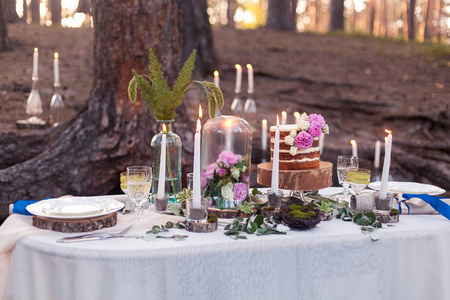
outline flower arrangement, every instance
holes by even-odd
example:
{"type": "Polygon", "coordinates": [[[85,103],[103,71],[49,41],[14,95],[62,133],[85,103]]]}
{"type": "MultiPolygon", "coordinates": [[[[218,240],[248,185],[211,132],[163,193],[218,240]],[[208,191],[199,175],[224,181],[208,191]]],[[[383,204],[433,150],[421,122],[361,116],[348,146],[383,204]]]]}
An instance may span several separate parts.
{"type": "Polygon", "coordinates": [[[208,166],[207,170],[202,172],[201,184],[204,196],[209,196],[215,200],[215,204],[220,208],[234,208],[237,206],[241,206],[243,201],[249,198],[248,192],[249,174],[248,164],[247,160],[243,157],[230,151],[226,150],[220,153],[216,162],[213,163],[208,166]]]}
{"type": "Polygon", "coordinates": [[[326,123],[323,117],[319,114],[314,114],[308,115],[304,112],[300,117],[300,121],[298,125],[297,129],[292,130],[289,135],[285,137],[285,143],[290,146],[290,153],[292,156],[296,155],[298,150],[302,150],[310,148],[312,146],[314,138],[318,138],[323,134],[329,134],[329,127],[326,123]]]}

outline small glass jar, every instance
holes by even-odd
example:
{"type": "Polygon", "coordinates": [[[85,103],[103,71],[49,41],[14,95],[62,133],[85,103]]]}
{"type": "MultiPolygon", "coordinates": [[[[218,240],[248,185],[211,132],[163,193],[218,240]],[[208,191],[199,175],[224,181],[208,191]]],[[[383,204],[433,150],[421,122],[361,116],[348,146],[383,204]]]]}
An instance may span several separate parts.
{"type": "Polygon", "coordinates": [[[253,133],[251,126],[244,119],[234,116],[224,116],[216,115],[216,117],[208,120],[205,124],[202,130],[202,146],[201,157],[202,179],[202,196],[210,198],[210,205],[219,207],[221,209],[233,209],[241,205],[243,201],[249,197],[248,193],[250,178],[251,153],[253,133]]]}
{"type": "Polygon", "coordinates": [[[167,132],[166,135],[166,164],[164,167],[166,168],[165,177],[165,193],[169,194],[169,197],[173,200],[176,194],[181,191],[182,183],[182,163],[181,165],[182,143],[180,137],[176,134],[172,132],[172,124],[175,120],[158,120],[158,123],[161,124],[161,131],[152,138],[151,145],[152,158],[151,165],[153,171],[152,178],[152,194],[156,193],[158,189],[160,161],[161,153],[161,147],[163,131],[162,127],[165,123],[167,132]]]}

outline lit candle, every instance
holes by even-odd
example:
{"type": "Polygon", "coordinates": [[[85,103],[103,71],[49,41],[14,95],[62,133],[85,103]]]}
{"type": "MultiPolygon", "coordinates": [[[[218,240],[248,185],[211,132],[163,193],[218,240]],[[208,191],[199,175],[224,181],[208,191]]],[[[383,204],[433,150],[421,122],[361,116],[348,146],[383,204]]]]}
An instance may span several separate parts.
{"type": "Polygon", "coordinates": [[[55,84],[59,84],[60,83],[59,72],[59,57],[58,52],[55,52],[54,55],[54,82],[55,84]]]}
{"type": "Polygon", "coordinates": [[[34,48],[33,59],[33,71],[32,75],[33,77],[37,77],[38,75],[38,63],[39,55],[38,48],[34,48]]]}
{"type": "Polygon", "coordinates": [[[216,71],[214,71],[214,84],[218,87],[219,87],[220,83],[219,73],[216,69],[216,71]]]}
{"type": "Polygon", "coordinates": [[[162,199],[164,198],[165,190],[166,160],[166,153],[167,149],[166,144],[166,137],[167,129],[165,124],[163,124],[163,132],[161,144],[160,162],[159,169],[158,187],[157,194],[157,199],[162,199]]]}
{"type": "Polygon", "coordinates": [[[377,140],[375,146],[375,153],[374,162],[374,166],[377,170],[380,166],[380,156],[381,144],[380,140],[377,140]]]}
{"type": "Polygon", "coordinates": [[[325,134],[321,134],[319,138],[319,149],[321,155],[323,153],[324,141],[325,134]]]}
{"type": "Polygon", "coordinates": [[[271,192],[277,194],[278,192],[279,162],[279,155],[280,137],[279,126],[280,124],[278,114],[277,117],[277,126],[275,131],[275,135],[274,148],[272,165],[271,192]]]}
{"type": "Polygon", "coordinates": [[[350,142],[352,146],[352,156],[357,157],[358,157],[357,144],[355,140],[351,140],[350,142]]]}
{"type": "Polygon", "coordinates": [[[241,92],[242,74],[242,69],[240,65],[238,64],[235,65],[236,71],[236,84],[235,93],[237,94],[241,92]]]}
{"type": "Polygon", "coordinates": [[[267,148],[267,120],[265,119],[263,119],[262,122],[261,140],[261,148],[264,152],[267,148]]]}
{"type": "Polygon", "coordinates": [[[295,123],[295,124],[299,124],[300,122],[300,113],[296,111],[295,113],[294,111],[295,123]]]}
{"type": "Polygon", "coordinates": [[[385,151],[385,155],[382,173],[380,189],[380,199],[386,199],[387,195],[387,191],[389,174],[391,155],[392,141],[392,132],[386,129],[386,133],[388,133],[387,141],[385,151]]]}
{"type": "Polygon", "coordinates": [[[287,115],[286,111],[282,111],[281,114],[281,125],[286,125],[287,123],[287,115]]]}
{"type": "MultiPolygon", "coordinates": [[[[200,117],[197,121],[197,124],[195,136],[194,150],[193,175],[194,176],[193,181],[193,208],[201,208],[201,177],[200,162],[201,140],[201,124],[200,117]]],[[[200,105],[199,104],[199,116],[203,113],[200,105]]]]}
{"type": "Polygon", "coordinates": [[[248,91],[247,91],[249,94],[253,94],[254,92],[254,77],[253,68],[251,64],[247,64],[248,74],[248,91]]]}

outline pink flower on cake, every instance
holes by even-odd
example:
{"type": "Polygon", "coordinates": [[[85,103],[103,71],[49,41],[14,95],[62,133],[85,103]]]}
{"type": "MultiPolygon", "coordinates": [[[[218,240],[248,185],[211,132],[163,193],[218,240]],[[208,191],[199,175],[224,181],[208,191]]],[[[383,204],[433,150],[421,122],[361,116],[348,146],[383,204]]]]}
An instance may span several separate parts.
{"type": "Polygon", "coordinates": [[[229,168],[237,163],[241,160],[242,160],[242,156],[240,155],[235,155],[233,152],[229,151],[222,151],[219,155],[217,162],[217,164],[225,168],[229,168]]]}
{"type": "Polygon", "coordinates": [[[326,123],[323,117],[319,114],[313,114],[309,115],[309,120],[312,125],[314,123],[320,125],[320,128],[322,128],[326,123]]]}
{"type": "Polygon", "coordinates": [[[301,131],[297,136],[295,139],[294,144],[298,149],[306,149],[311,147],[313,142],[313,138],[310,134],[305,131],[301,131]]]}
{"type": "Polygon", "coordinates": [[[320,124],[315,123],[311,123],[310,127],[308,131],[309,134],[314,137],[318,137],[321,136],[322,132],[322,126],[320,126],[320,124]]]}
{"type": "Polygon", "coordinates": [[[228,172],[227,171],[227,170],[220,168],[222,169],[220,169],[217,171],[216,172],[219,177],[221,177],[228,172]]]}
{"type": "Polygon", "coordinates": [[[234,186],[233,190],[234,196],[234,200],[241,201],[245,200],[245,199],[247,196],[248,191],[247,190],[247,185],[244,183],[236,183],[234,186]]]}

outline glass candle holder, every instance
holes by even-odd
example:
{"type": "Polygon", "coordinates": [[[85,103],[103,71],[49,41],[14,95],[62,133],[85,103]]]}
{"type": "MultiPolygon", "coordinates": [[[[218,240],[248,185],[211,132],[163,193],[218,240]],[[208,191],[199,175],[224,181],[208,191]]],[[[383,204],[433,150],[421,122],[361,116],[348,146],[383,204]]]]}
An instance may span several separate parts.
{"type": "Polygon", "coordinates": [[[155,210],[158,212],[163,212],[167,210],[169,200],[169,196],[168,194],[164,194],[164,197],[161,199],[157,198],[155,194],[154,198],[155,206],[155,210]]]}
{"type": "Polygon", "coordinates": [[[279,210],[281,205],[283,194],[283,193],[280,189],[277,193],[271,192],[273,191],[269,189],[267,192],[267,198],[268,204],[269,206],[273,206],[277,211],[279,210]]]}
{"type": "Polygon", "coordinates": [[[373,201],[374,207],[373,211],[377,213],[385,214],[389,214],[392,207],[392,204],[394,196],[393,193],[389,193],[389,191],[386,195],[386,199],[384,199],[380,198],[380,194],[377,190],[373,195],[373,201]]]}
{"type": "Polygon", "coordinates": [[[193,190],[193,183],[194,179],[193,181],[194,176],[193,175],[195,174],[191,173],[188,173],[187,176],[187,189],[193,190]]]}
{"type": "Polygon", "coordinates": [[[208,199],[204,198],[201,198],[200,203],[193,202],[193,198],[190,198],[186,200],[186,210],[187,208],[186,214],[187,220],[190,222],[195,222],[200,223],[207,222],[208,203],[208,199]]]}

